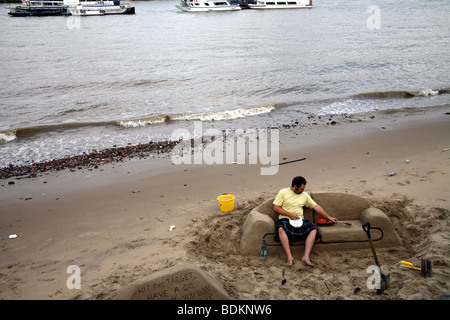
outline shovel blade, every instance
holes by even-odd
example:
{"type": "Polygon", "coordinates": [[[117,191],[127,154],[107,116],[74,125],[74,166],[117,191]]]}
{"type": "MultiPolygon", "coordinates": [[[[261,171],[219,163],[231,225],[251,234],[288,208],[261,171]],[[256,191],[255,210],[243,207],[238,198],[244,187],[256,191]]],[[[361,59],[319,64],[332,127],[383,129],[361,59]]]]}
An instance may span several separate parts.
{"type": "Polygon", "coordinates": [[[376,290],[377,295],[378,294],[381,294],[383,292],[389,287],[390,279],[390,274],[386,275],[381,274],[380,284],[380,288],[376,290]]]}

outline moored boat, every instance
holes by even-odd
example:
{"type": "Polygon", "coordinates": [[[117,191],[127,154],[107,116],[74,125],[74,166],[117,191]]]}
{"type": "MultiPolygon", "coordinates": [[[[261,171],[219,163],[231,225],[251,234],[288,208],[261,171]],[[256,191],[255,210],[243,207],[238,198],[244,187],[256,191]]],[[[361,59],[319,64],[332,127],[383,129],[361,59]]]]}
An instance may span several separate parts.
{"type": "Polygon", "coordinates": [[[90,9],[88,10],[84,9],[82,5],[81,4],[76,7],[72,7],[68,9],[71,15],[76,16],[96,16],[103,15],[106,13],[102,10],[96,10],[90,9]]]}
{"type": "Polygon", "coordinates": [[[257,0],[256,4],[248,4],[248,8],[253,9],[294,9],[307,8],[311,8],[313,7],[312,0],[288,0],[284,1],[276,0],[257,0]]]}
{"type": "Polygon", "coordinates": [[[8,14],[12,16],[45,16],[68,15],[86,16],[95,15],[122,14],[135,14],[135,7],[130,5],[128,1],[113,0],[109,1],[94,0],[22,0],[22,4],[11,9],[8,14]]]}
{"type": "Polygon", "coordinates": [[[78,0],[64,0],[69,6],[68,12],[73,15],[89,16],[94,15],[126,14],[135,14],[135,7],[130,5],[128,1],[113,0],[109,1],[78,0]]]}
{"type": "Polygon", "coordinates": [[[236,11],[243,9],[237,4],[232,4],[228,1],[220,0],[215,1],[201,0],[181,0],[179,5],[174,5],[179,9],[186,12],[197,12],[220,11],[236,11]]]}
{"type": "Polygon", "coordinates": [[[67,5],[65,5],[63,0],[57,0],[53,1],[51,0],[47,1],[31,0],[23,0],[21,5],[12,8],[8,13],[11,16],[56,16],[63,15],[67,14],[67,5]]]}

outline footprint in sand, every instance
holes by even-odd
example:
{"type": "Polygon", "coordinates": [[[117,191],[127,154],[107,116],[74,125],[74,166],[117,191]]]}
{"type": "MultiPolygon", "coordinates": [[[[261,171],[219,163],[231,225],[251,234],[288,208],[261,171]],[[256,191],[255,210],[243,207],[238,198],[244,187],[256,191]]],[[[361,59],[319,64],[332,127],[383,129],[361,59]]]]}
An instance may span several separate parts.
{"type": "Polygon", "coordinates": [[[411,184],[409,180],[405,180],[404,182],[397,182],[396,184],[400,186],[405,186],[411,184]]]}

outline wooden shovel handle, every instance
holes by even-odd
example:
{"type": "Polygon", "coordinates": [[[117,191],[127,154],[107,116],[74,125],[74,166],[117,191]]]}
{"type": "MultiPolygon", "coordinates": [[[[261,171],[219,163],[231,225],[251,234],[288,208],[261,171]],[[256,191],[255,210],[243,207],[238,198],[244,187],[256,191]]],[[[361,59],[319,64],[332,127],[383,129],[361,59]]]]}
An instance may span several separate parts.
{"type": "Polygon", "coordinates": [[[368,221],[362,225],[363,230],[365,231],[368,237],[371,249],[376,263],[378,266],[378,259],[375,250],[373,242],[371,238],[370,229],[370,222],[368,221]]]}

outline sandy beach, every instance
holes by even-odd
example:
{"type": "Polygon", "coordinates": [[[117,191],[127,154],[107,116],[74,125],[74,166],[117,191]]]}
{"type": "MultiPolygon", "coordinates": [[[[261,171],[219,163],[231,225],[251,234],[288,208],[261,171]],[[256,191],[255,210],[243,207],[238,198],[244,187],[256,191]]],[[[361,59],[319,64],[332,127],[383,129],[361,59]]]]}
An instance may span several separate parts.
{"type": "MultiPolygon", "coordinates": [[[[0,299],[12,300],[33,299],[113,299],[119,290],[135,280],[180,263],[192,263],[206,270],[224,286],[232,300],[267,300],[344,299],[359,300],[434,299],[450,292],[449,243],[450,106],[419,109],[406,109],[345,117],[315,117],[307,126],[289,127],[280,130],[280,162],[306,157],[303,161],[281,165],[276,175],[260,175],[261,164],[173,165],[170,156],[129,160],[106,164],[95,169],[84,168],[43,173],[33,178],[9,178],[0,181],[0,231],[1,250],[0,273],[0,299]],[[287,269],[283,256],[269,254],[267,259],[242,255],[239,250],[239,241],[245,216],[263,200],[275,196],[280,189],[288,186],[295,175],[303,175],[308,181],[307,190],[343,192],[363,196],[388,215],[404,244],[402,249],[376,249],[382,269],[391,275],[391,287],[379,296],[366,287],[366,268],[373,264],[373,257],[368,244],[367,250],[344,250],[324,251],[314,248],[311,257],[316,266],[312,269],[298,262],[287,269]],[[418,273],[399,269],[401,259],[418,264],[421,258],[429,259],[433,266],[432,278],[423,278],[418,273]],[[235,210],[222,214],[216,198],[225,192],[236,195],[235,210]],[[79,266],[81,273],[81,289],[69,289],[66,284],[69,265],[79,266]],[[286,285],[280,286],[282,268],[286,268],[286,285]]],[[[299,262],[302,251],[293,254],[299,262]]]]}

